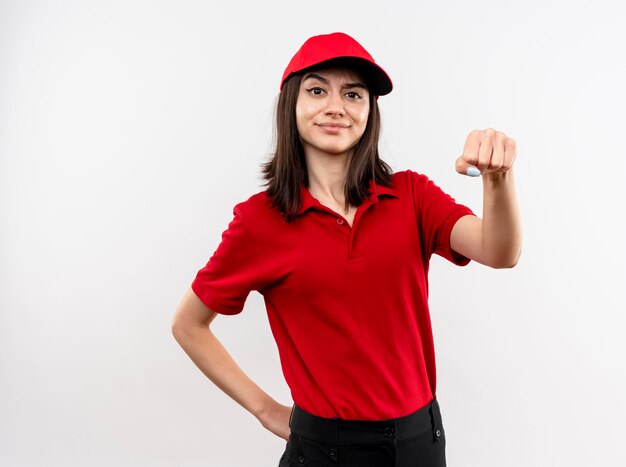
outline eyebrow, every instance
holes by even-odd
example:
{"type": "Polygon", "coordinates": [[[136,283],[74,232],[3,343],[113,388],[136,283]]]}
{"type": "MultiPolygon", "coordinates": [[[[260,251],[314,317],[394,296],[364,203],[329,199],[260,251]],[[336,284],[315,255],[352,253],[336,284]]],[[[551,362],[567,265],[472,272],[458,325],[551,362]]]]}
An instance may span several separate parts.
{"type": "MultiPolygon", "coordinates": [[[[304,82],[308,79],[316,79],[328,85],[329,81],[329,80],[315,73],[308,73],[303,79],[304,82]]],[[[367,88],[363,83],[359,82],[353,82],[351,83],[345,83],[341,86],[344,88],[361,88],[367,90],[367,88]]]]}

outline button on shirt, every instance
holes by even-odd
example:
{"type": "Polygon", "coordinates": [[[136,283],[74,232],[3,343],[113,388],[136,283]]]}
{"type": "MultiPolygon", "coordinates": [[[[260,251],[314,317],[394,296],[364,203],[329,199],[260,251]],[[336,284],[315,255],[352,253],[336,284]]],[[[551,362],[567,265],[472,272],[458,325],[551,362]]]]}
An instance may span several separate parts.
{"type": "Polygon", "coordinates": [[[205,267],[199,271],[192,285],[193,291],[209,309],[222,314],[235,314],[241,312],[249,292],[255,290],[263,295],[271,328],[278,347],[283,372],[295,403],[308,412],[321,417],[360,420],[379,420],[404,416],[426,405],[436,394],[435,358],[428,303],[428,271],[430,256],[435,253],[459,265],[466,265],[469,260],[450,249],[450,233],[458,218],[473,214],[469,208],[457,203],[424,175],[408,170],[393,174],[391,188],[370,182],[370,195],[357,209],[352,227],[338,214],[322,204],[303,186],[301,208],[289,224],[284,220],[265,192],[258,193],[234,207],[234,217],[222,237],[221,242],[205,267]]]}

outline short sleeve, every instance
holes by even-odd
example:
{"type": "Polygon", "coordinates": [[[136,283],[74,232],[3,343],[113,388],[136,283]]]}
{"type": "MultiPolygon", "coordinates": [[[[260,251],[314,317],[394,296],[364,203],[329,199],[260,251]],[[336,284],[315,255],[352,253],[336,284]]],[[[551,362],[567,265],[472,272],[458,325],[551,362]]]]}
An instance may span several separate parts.
{"type": "Polygon", "coordinates": [[[258,289],[260,280],[254,243],[242,219],[240,211],[236,205],[233,211],[234,217],[224,232],[220,243],[204,268],[198,272],[191,286],[193,291],[208,308],[218,313],[231,315],[239,313],[243,310],[244,304],[250,291],[258,289]]]}
{"type": "Polygon", "coordinates": [[[423,175],[409,171],[412,177],[414,198],[418,221],[420,226],[424,250],[430,256],[435,253],[460,266],[468,264],[470,259],[452,250],[450,244],[450,237],[453,226],[462,217],[469,215],[475,215],[470,208],[456,202],[454,198],[447,194],[432,181],[423,175]]]}

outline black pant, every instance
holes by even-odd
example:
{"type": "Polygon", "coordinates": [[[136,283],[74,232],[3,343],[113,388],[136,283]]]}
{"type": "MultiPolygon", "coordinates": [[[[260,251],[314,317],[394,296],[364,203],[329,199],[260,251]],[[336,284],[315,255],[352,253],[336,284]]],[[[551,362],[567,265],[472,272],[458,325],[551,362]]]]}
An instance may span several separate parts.
{"type": "Polygon", "coordinates": [[[291,434],[284,453],[279,462],[279,467],[298,467],[302,466],[321,467],[445,467],[445,435],[438,403],[436,399],[425,407],[405,417],[381,421],[359,421],[336,419],[327,419],[308,414],[294,404],[290,425],[291,434]]]}

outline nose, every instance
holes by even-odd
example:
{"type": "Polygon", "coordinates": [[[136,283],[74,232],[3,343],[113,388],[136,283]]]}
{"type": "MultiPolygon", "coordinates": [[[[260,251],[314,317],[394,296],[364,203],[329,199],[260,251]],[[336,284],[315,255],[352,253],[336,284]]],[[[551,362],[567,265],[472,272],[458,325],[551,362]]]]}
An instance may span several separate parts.
{"type": "Polygon", "coordinates": [[[326,115],[335,117],[339,117],[344,115],[344,103],[341,97],[341,92],[330,92],[327,101],[327,105],[325,111],[326,115]]]}

